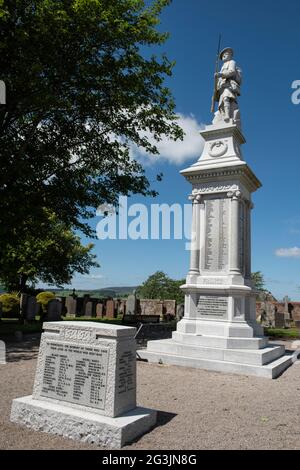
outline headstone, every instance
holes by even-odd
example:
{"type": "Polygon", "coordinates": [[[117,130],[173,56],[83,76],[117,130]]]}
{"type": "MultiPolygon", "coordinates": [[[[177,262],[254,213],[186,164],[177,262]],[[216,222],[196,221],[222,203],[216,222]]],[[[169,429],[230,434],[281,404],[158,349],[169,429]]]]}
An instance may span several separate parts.
{"type": "Polygon", "coordinates": [[[176,301],[174,300],[164,300],[163,303],[163,314],[175,318],[176,314],[176,301]]]}
{"type": "Polygon", "coordinates": [[[49,301],[47,307],[47,313],[45,319],[45,321],[60,321],[61,319],[62,305],[59,299],[53,299],[49,301]]]}
{"type": "Polygon", "coordinates": [[[102,303],[98,303],[96,306],[96,317],[98,318],[102,318],[103,316],[103,305],[102,303]]]}
{"type": "Polygon", "coordinates": [[[27,304],[29,296],[28,294],[22,293],[20,296],[20,312],[23,318],[27,319],[27,304]]]}
{"type": "Polygon", "coordinates": [[[126,315],[135,315],[137,312],[137,301],[135,293],[129,295],[126,302],[126,315]]]}
{"type": "Polygon", "coordinates": [[[119,304],[118,307],[118,314],[121,315],[125,315],[126,311],[126,300],[122,299],[121,299],[119,304]]]}
{"type": "Polygon", "coordinates": [[[140,304],[141,314],[144,315],[160,315],[162,318],[163,312],[163,301],[158,299],[140,299],[140,304]]]}
{"type": "Polygon", "coordinates": [[[291,317],[290,319],[289,306],[289,297],[287,296],[285,296],[283,300],[284,300],[284,315],[285,327],[290,327],[291,317]]]}
{"type": "Polygon", "coordinates": [[[40,307],[40,306],[37,302],[36,298],[33,296],[28,296],[27,300],[26,311],[26,320],[29,321],[35,320],[36,315],[38,315],[40,307]]]}
{"type": "Polygon", "coordinates": [[[94,322],[83,322],[69,321],[44,323],[33,391],[32,395],[12,400],[11,421],[32,428],[36,431],[45,431],[85,442],[116,448],[119,448],[143,434],[156,423],[156,411],[136,406],[136,363],[135,328],[116,325],[98,324],[94,322]]]}
{"type": "Polygon", "coordinates": [[[184,314],[184,304],[178,304],[177,306],[176,313],[176,317],[177,321],[179,321],[183,318],[184,314]]]}
{"type": "Polygon", "coordinates": [[[6,364],[6,347],[4,341],[0,340],[0,364],[6,364]]]}
{"type": "Polygon", "coordinates": [[[284,328],[285,324],[285,322],[284,313],[277,311],[275,311],[275,328],[284,328]]]}
{"type": "Polygon", "coordinates": [[[106,317],[109,318],[114,318],[115,306],[115,305],[113,300],[107,300],[106,303],[106,317]]]}
{"type": "Polygon", "coordinates": [[[71,317],[75,317],[76,313],[77,302],[76,298],[74,298],[71,296],[70,296],[66,298],[66,302],[67,316],[71,317]]]}
{"type": "Polygon", "coordinates": [[[87,301],[89,302],[86,302],[85,306],[85,310],[84,315],[87,317],[92,317],[93,315],[93,302],[91,301],[87,301]]]}

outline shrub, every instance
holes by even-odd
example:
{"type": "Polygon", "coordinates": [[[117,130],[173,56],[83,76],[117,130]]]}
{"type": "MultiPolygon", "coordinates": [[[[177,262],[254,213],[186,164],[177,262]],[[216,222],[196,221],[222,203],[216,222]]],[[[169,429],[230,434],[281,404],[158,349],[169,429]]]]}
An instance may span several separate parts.
{"type": "Polygon", "coordinates": [[[45,314],[47,310],[47,306],[50,300],[54,299],[55,298],[55,294],[51,292],[47,291],[43,291],[45,292],[40,292],[36,297],[37,302],[41,305],[42,309],[42,313],[45,314]]]}
{"type": "Polygon", "coordinates": [[[8,294],[10,293],[5,293],[0,295],[0,301],[2,305],[2,316],[4,317],[8,317],[12,318],[14,317],[18,317],[20,312],[20,301],[18,295],[14,293],[8,294]]]}

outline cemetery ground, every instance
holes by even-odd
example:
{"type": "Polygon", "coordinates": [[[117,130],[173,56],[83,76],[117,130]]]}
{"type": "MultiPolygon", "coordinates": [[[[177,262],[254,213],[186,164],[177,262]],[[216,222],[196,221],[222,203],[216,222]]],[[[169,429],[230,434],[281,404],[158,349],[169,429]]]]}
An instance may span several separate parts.
{"type": "MultiPolygon", "coordinates": [[[[226,374],[203,370],[166,365],[157,365],[137,361],[137,401],[139,405],[159,410],[157,425],[149,432],[122,450],[146,449],[150,450],[163,449],[177,450],[198,449],[300,449],[300,424],[299,420],[300,398],[300,360],[296,362],[275,380],[231,374],[226,374]]],[[[40,334],[25,334],[22,341],[16,342],[12,336],[5,338],[7,349],[7,364],[0,366],[1,385],[0,408],[0,449],[84,449],[97,450],[105,448],[74,441],[50,434],[34,431],[11,423],[9,419],[12,399],[31,394],[35,374],[40,334]]],[[[289,348],[290,340],[286,339],[285,346],[289,348]]]]}

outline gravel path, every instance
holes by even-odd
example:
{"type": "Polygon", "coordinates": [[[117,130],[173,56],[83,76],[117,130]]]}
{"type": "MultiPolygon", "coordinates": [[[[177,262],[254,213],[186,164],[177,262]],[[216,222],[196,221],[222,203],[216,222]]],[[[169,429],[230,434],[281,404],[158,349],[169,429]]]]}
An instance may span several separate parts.
{"type": "MultiPolygon", "coordinates": [[[[298,361],[281,376],[275,380],[235,375],[164,365],[155,365],[142,362],[137,363],[138,390],[137,397],[138,404],[159,410],[158,424],[154,429],[129,446],[122,449],[172,449],[300,449],[300,361],[298,361]]],[[[60,437],[33,431],[10,423],[9,418],[12,398],[32,394],[39,339],[33,336],[20,343],[7,343],[8,363],[0,366],[0,449],[100,449],[96,446],[84,444],[60,437]]]]}

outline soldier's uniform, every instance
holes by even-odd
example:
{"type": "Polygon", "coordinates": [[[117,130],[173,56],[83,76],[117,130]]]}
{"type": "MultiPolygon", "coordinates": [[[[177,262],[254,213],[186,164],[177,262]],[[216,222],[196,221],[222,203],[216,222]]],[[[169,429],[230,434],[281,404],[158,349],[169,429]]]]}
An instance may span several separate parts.
{"type": "MultiPolygon", "coordinates": [[[[232,59],[225,61],[222,66],[220,73],[222,76],[218,78],[217,84],[218,100],[219,100],[218,105],[219,114],[227,121],[231,118],[239,122],[239,110],[237,102],[237,98],[240,94],[241,70],[237,67],[236,62],[232,59]]],[[[225,51],[229,51],[233,52],[231,48],[224,48],[220,54],[220,58],[222,61],[222,57],[225,51]]]]}

